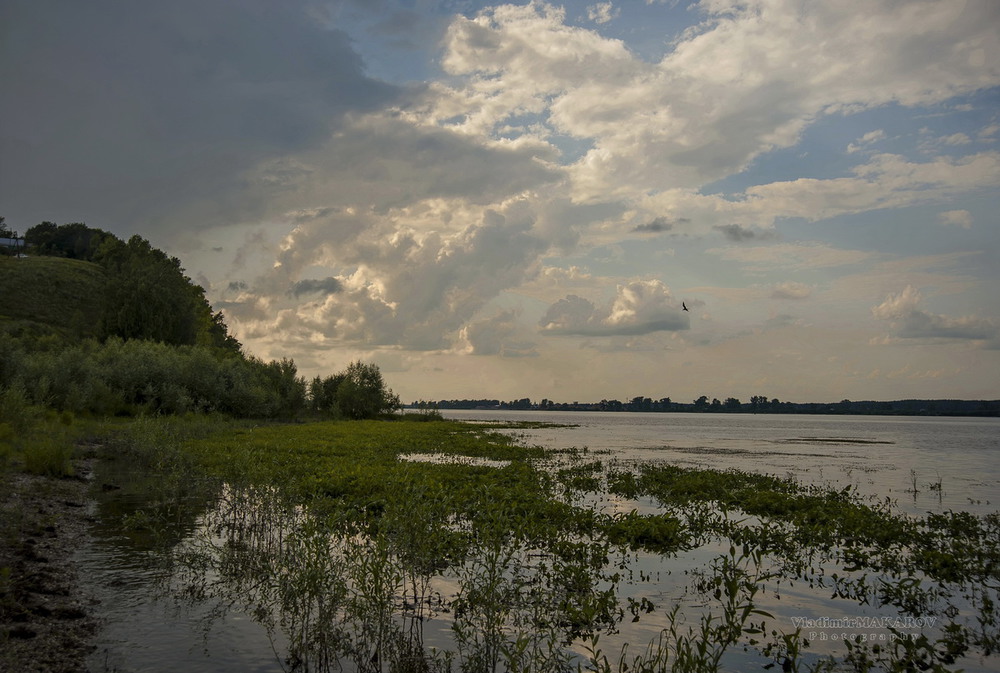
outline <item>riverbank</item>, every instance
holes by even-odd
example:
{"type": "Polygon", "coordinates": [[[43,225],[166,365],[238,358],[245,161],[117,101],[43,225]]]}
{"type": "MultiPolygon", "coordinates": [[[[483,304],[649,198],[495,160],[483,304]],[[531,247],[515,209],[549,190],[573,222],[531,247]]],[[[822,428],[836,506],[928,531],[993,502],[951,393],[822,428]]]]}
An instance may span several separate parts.
{"type": "Polygon", "coordinates": [[[94,459],[92,450],[74,462],[74,477],[58,478],[13,472],[0,475],[0,669],[13,673],[68,673],[86,670],[86,658],[93,650],[92,642],[98,626],[90,599],[82,593],[73,555],[87,539],[89,521],[88,494],[94,459]]]}

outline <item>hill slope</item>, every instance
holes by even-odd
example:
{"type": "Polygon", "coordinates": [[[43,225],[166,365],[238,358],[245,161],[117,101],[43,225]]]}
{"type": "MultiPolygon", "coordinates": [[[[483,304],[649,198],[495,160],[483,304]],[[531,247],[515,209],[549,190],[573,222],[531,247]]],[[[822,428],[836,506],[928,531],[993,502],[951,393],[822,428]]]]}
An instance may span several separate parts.
{"type": "Polygon", "coordinates": [[[53,257],[37,257],[21,258],[1,257],[0,262],[0,331],[22,336],[41,336],[53,333],[66,338],[81,338],[99,335],[104,310],[107,281],[107,274],[101,266],[87,261],[53,257]]]}

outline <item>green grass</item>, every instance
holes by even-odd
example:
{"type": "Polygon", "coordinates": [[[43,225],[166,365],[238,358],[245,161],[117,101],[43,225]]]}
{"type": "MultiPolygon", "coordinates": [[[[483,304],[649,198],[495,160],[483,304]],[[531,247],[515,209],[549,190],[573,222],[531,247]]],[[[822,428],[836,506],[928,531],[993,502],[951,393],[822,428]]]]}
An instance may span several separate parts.
{"type": "Polygon", "coordinates": [[[84,261],[51,257],[32,257],[23,259],[0,257],[0,287],[4,288],[0,296],[0,329],[17,335],[40,336],[53,333],[65,338],[83,338],[97,335],[102,316],[106,278],[104,270],[98,265],[84,261]]]}
{"type": "Polygon", "coordinates": [[[533,536],[544,536],[553,527],[590,528],[593,524],[592,513],[572,507],[555,499],[554,483],[548,474],[530,465],[529,458],[542,456],[542,449],[521,446],[505,435],[482,428],[449,421],[410,422],[356,421],[265,426],[220,433],[185,443],[184,450],[213,475],[235,483],[277,486],[296,500],[320,507],[344,507],[374,518],[400,503],[401,493],[409,497],[445,499],[445,508],[477,521],[487,512],[503,511],[515,529],[527,521],[533,536]],[[473,464],[412,462],[398,459],[405,454],[436,454],[511,461],[501,468],[473,464]]]}

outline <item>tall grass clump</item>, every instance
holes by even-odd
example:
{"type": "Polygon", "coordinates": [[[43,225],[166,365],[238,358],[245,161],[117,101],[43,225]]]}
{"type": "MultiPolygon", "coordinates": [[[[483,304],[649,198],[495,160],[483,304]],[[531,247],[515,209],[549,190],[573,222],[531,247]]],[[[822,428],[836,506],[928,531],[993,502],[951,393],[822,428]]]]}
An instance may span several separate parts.
{"type": "Polygon", "coordinates": [[[0,466],[19,465],[24,471],[33,474],[56,477],[68,477],[74,474],[73,464],[74,444],[80,434],[80,427],[75,427],[74,416],[71,412],[65,411],[59,414],[32,404],[22,387],[15,386],[0,390],[0,466]]]}

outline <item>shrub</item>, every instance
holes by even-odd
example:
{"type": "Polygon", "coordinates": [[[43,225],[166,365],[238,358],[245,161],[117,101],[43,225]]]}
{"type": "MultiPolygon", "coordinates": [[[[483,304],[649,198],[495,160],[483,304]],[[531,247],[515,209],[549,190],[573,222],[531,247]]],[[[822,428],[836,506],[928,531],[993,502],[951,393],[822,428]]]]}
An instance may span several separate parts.
{"type": "Polygon", "coordinates": [[[357,361],[350,364],[343,374],[343,380],[337,388],[336,397],[336,407],[344,417],[352,419],[361,419],[374,418],[385,413],[393,412],[401,407],[399,397],[386,386],[380,371],[376,364],[357,361]]]}

